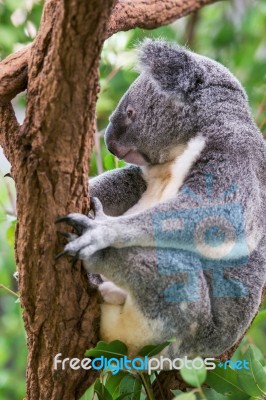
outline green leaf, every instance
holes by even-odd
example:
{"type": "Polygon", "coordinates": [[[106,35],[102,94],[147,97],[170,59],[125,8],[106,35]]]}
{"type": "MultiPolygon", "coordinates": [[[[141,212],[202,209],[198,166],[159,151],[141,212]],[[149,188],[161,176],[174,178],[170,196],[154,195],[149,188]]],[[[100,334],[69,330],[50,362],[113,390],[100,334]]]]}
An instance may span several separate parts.
{"type": "Polygon", "coordinates": [[[249,347],[253,350],[256,361],[257,360],[261,362],[264,358],[262,351],[255,345],[254,344],[250,344],[249,347]]]}
{"type": "Polygon", "coordinates": [[[130,400],[139,400],[140,398],[142,388],[142,384],[140,380],[136,377],[132,375],[128,374],[122,379],[122,380],[120,384],[120,395],[119,397],[115,397],[114,396],[115,400],[123,400],[121,399],[130,400]]]}
{"type": "Polygon", "coordinates": [[[122,395],[114,399],[117,400],[127,400],[131,398],[129,396],[134,394],[132,393],[125,393],[127,394],[122,394],[122,395]]]}
{"type": "Polygon", "coordinates": [[[108,376],[106,380],[105,385],[108,390],[112,396],[112,397],[116,398],[120,393],[120,385],[122,380],[128,373],[121,371],[120,372],[114,375],[112,374],[108,374],[108,376]]]}
{"type": "Polygon", "coordinates": [[[255,354],[253,349],[250,346],[245,354],[245,359],[249,362],[249,366],[250,370],[244,369],[240,371],[237,378],[240,385],[245,392],[251,396],[262,396],[262,395],[266,396],[266,373],[259,361],[255,358],[255,354]]]}
{"type": "Polygon", "coordinates": [[[207,375],[206,382],[208,385],[216,391],[227,396],[230,400],[244,400],[248,399],[248,395],[244,391],[239,384],[237,380],[237,373],[233,370],[229,368],[224,369],[217,367],[213,370],[209,370],[207,375]]]}
{"type": "Polygon", "coordinates": [[[244,336],[241,342],[235,351],[232,357],[231,356],[231,360],[235,362],[236,361],[242,359],[243,359],[243,355],[247,349],[249,345],[249,343],[246,336],[244,336]]]}
{"type": "Polygon", "coordinates": [[[106,388],[100,381],[101,380],[97,379],[94,385],[94,390],[97,395],[99,400],[113,400],[112,396],[110,394],[106,388]]]}
{"type": "Polygon", "coordinates": [[[111,154],[107,154],[104,158],[104,168],[107,170],[111,170],[116,168],[115,159],[113,155],[111,154]]]}
{"type": "Polygon", "coordinates": [[[167,341],[160,344],[152,345],[148,345],[144,347],[139,351],[138,355],[145,357],[145,356],[150,357],[157,355],[159,353],[170,344],[176,341],[174,340],[176,339],[171,339],[167,341]]]}
{"type": "Polygon", "coordinates": [[[116,340],[109,343],[104,343],[106,342],[100,341],[98,342],[95,348],[91,349],[86,352],[86,356],[91,357],[98,357],[103,356],[107,358],[108,359],[112,358],[116,358],[118,359],[123,357],[127,355],[128,351],[127,346],[122,342],[118,340],[116,340]]]}
{"type": "Polygon", "coordinates": [[[263,399],[261,398],[251,396],[250,398],[249,396],[249,400],[264,400],[264,397],[263,399]]]}
{"type": "Polygon", "coordinates": [[[93,399],[94,391],[94,384],[92,384],[87,390],[81,398],[80,400],[89,400],[93,399]]]}
{"type": "Polygon", "coordinates": [[[184,393],[175,397],[174,400],[196,400],[196,397],[194,393],[192,392],[188,392],[190,393],[184,393]]]}
{"type": "Polygon", "coordinates": [[[9,244],[13,246],[14,245],[15,229],[16,225],[16,221],[12,221],[9,227],[6,232],[6,237],[9,244]]]}
{"type": "Polygon", "coordinates": [[[182,394],[184,393],[180,390],[171,390],[172,393],[176,396],[180,394],[182,394]]]}
{"type": "Polygon", "coordinates": [[[118,160],[118,167],[121,168],[125,166],[126,166],[126,164],[124,160],[118,160]]]}
{"type": "Polygon", "coordinates": [[[261,310],[257,315],[252,323],[251,327],[252,326],[253,327],[258,324],[264,321],[265,321],[266,317],[266,310],[264,309],[265,310],[261,310]]]}
{"type": "Polygon", "coordinates": [[[189,368],[185,366],[181,368],[180,372],[183,379],[189,384],[195,387],[200,387],[204,382],[206,378],[207,374],[205,366],[203,360],[199,357],[196,358],[202,360],[202,367],[198,369],[195,368],[191,366],[189,368]]]}
{"type": "Polygon", "coordinates": [[[206,400],[229,400],[227,399],[229,398],[222,394],[217,392],[214,390],[210,388],[203,388],[203,392],[205,396],[206,400]]]}

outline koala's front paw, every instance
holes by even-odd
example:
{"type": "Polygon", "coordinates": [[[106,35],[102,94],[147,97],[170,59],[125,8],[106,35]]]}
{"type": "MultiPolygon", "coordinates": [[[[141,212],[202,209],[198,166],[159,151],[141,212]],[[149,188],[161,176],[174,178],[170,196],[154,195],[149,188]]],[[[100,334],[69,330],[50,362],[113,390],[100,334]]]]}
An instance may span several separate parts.
{"type": "Polygon", "coordinates": [[[92,198],[92,204],[93,216],[90,211],[89,217],[82,214],[74,213],[61,217],[56,220],[56,223],[66,223],[74,227],[78,235],[63,232],[59,232],[66,237],[69,242],[64,248],[64,251],[56,256],[56,259],[66,254],[69,254],[73,256],[77,259],[88,260],[93,254],[99,250],[109,247],[115,238],[115,231],[112,222],[113,218],[105,215],[103,211],[102,206],[99,200],[95,198],[92,198]]]}

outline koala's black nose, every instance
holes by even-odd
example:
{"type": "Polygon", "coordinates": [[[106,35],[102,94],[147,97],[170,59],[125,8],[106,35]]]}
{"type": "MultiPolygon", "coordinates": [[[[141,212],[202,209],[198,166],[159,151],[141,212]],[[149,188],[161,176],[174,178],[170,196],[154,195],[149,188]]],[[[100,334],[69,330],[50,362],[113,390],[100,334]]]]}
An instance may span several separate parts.
{"type": "Polygon", "coordinates": [[[115,131],[112,123],[110,122],[107,127],[105,131],[104,137],[105,141],[105,143],[109,151],[113,154],[115,154],[116,149],[115,138],[115,131]]]}
{"type": "Polygon", "coordinates": [[[117,147],[115,143],[116,142],[110,142],[107,147],[108,147],[109,152],[113,154],[114,155],[116,155],[117,147]]]}
{"type": "Polygon", "coordinates": [[[115,131],[112,123],[110,122],[107,127],[105,131],[104,137],[106,146],[109,147],[110,142],[113,140],[114,140],[115,131]]]}

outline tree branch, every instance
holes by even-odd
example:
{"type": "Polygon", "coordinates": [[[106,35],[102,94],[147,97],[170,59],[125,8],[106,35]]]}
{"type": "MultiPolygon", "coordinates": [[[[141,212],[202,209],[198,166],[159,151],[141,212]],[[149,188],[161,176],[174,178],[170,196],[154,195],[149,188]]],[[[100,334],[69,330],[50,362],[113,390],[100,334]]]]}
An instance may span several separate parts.
{"type": "Polygon", "coordinates": [[[7,58],[0,62],[0,106],[6,104],[12,100],[17,94],[25,90],[27,86],[28,65],[31,49],[30,45],[23,49],[7,57],[7,58]]]}
{"type": "MultiPolygon", "coordinates": [[[[126,31],[137,27],[145,29],[153,29],[170,23],[177,19],[187,15],[192,12],[197,10],[203,6],[219,0],[168,0],[164,1],[158,0],[118,0],[113,9],[109,22],[106,38],[111,36],[115,33],[121,31],[126,31]]],[[[17,94],[26,89],[27,85],[27,80],[28,62],[30,58],[31,45],[22,50],[9,56],[0,63],[0,106],[12,100],[17,94]]]]}
{"type": "Polygon", "coordinates": [[[15,165],[16,159],[15,154],[14,156],[19,130],[20,128],[18,123],[11,103],[9,103],[4,106],[0,106],[0,145],[3,147],[4,151],[12,166],[12,170],[15,165]]]}
{"type": "Polygon", "coordinates": [[[109,21],[108,36],[120,31],[126,31],[134,28],[153,29],[170,23],[199,9],[208,4],[215,2],[219,0],[189,0],[185,1],[181,0],[169,0],[165,1],[157,0],[119,0],[114,7],[109,21]]]}

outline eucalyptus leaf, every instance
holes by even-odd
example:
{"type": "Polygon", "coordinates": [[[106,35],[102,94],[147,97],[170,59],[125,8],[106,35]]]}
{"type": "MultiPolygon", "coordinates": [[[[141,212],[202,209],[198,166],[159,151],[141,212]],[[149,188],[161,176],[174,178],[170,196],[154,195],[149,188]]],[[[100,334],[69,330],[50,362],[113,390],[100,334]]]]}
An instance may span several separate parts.
{"type": "Polygon", "coordinates": [[[81,398],[80,400],[89,400],[93,399],[94,391],[94,384],[92,384],[87,390],[81,398]]]}
{"type": "Polygon", "coordinates": [[[207,377],[205,382],[212,388],[219,393],[226,395],[230,400],[245,400],[249,397],[242,388],[239,384],[237,380],[237,373],[233,370],[229,368],[225,369],[220,368],[216,367],[216,369],[208,371],[207,377]]]}
{"type": "Polygon", "coordinates": [[[107,170],[111,170],[116,168],[115,159],[113,155],[111,154],[107,154],[104,158],[104,168],[107,170]]]}
{"type": "Polygon", "coordinates": [[[257,315],[252,323],[252,327],[253,327],[258,324],[259,324],[264,321],[266,320],[266,310],[261,310],[257,315]]]}
{"type": "Polygon", "coordinates": [[[94,385],[94,391],[97,395],[99,400],[113,400],[112,396],[111,395],[104,385],[101,383],[99,379],[97,379],[94,385]]]}
{"type": "Polygon", "coordinates": [[[171,390],[172,393],[176,396],[180,394],[182,394],[184,393],[180,390],[171,390]]]}
{"type": "Polygon", "coordinates": [[[116,340],[109,343],[104,343],[106,342],[100,341],[98,342],[95,348],[91,349],[86,352],[86,356],[89,357],[98,357],[103,356],[108,359],[112,358],[116,358],[118,359],[127,356],[128,350],[126,345],[122,342],[118,340],[116,340]]]}
{"type": "Polygon", "coordinates": [[[203,388],[203,392],[206,398],[206,400],[227,400],[230,399],[226,396],[222,394],[217,392],[213,389],[209,388],[203,388]]]}
{"type": "Polygon", "coordinates": [[[185,366],[181,368],[180,372],[182,377],[185,381],[186,382],[192,386],[196,387],[200,387],[204,382],[206,378],[207,374],[206,369],[203,363],[203,360],[199,357],[198,357],[202,362],[203,366],[201,368],[197,369],[191,366],[192,367],[187,367],[185,366]]]}
{"type": "Polygon", "coordinates": [[[121,380],[119,390],[120,397],[114,397],[115,400],[123,400],[121,399],[130,400],[139,400],[141,395],[142,385],[141,381],[140,380],[137,376],[133,376],[133,375],[128,374],[121,380]]]}
{"type": "Polygon", "coordinates": [[[16,221],[12,221],[9,227],[6,232],[6,237],[9,244],[13,246],[14,244],[15,231],[16,225],[16,221]]]}
{"type": "Polygon", "coordinates": [[[148,356],[146,357],[151,357],[156,355],[159,353],[170,344],[176,341],[174,340],[176,339],[171,339],[167,341],[159,344],[153,345],[148,345],[144,347],[140,350],[138,354],[143,357],[148,356]]]}
{"type": "MultiPolygon", "coordinates": [[[[262,352],[256,345],[252,344],[250,344],[249,347],[253,350],[254,354],[256,360],[260,361],[264,359],[264,356],[262,352]]],[[[244,353],[244,358],[246,358],[246,353],[244,353]]]]}
{"type": "Polygon", "coordinates": [[[246,360],[249,362],[249,370],[244,369],[239,372],[237,379],[242,389],[248,394],[255,397],[264,396],[266,397],[266,373],[263,367],[257,359],[256,359],[254,351],[252,347],[249,347],[245,355],[246,360]]]}
{"type": "Polygon", "coordinates": [[[114,399],[115,398],[120,395],[120,385],[123,378],[129,374],[126,372],[120,371],[120,372],[114,375],[112,374],[108,374],[105,384],[106,387],[114,399]]]}
{"type": "Polygon", "coordinates": [[[184,393],[175,397],[174,400],[196,400],[196,397],[194,393],[192,392],[187,392],[189,393],[184,393]]]}

